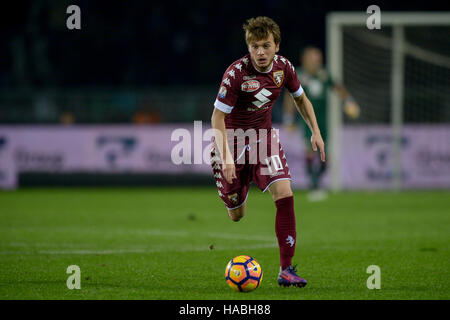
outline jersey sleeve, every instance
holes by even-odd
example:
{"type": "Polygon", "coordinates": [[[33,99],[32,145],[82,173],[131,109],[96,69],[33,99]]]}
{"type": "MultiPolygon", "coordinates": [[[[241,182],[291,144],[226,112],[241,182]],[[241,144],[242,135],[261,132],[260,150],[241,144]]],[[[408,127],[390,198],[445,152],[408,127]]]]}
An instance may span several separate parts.
{"type": "Polygon", "coordinates": [[[238,97],[239,89],[239,84],[238,75],[232,65],[225,72],[222,78],[222,81],[216,99],[214,103],[215,108],[216,108],[227,114],[231,112],[235,105],[238,97]]]}
{"type": "Polygon", "coordinates": [[[287,88],[294,98],[301,96],[303,93],[303,89],[299,80],[297,74],[293,65],[288,61],[286,65],[286,80],[285,87],[287,88]]]}

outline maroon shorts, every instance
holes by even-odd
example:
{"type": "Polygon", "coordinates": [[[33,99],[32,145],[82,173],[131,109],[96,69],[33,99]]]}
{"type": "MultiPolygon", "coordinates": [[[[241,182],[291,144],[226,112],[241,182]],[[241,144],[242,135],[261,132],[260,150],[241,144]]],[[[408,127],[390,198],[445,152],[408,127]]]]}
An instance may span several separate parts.
{"type": "Polygon", "coordinates": [[[219,195],[228,209],[236,209],[244,204],[248,194],[250,183],[254,182],[259,189],[265,192],[272,183],[278,180],[290,180],[291,176],[284,151],[279,142],[279,137],[275,130],[270,130],[267,139],[261,139],[255,142],[246,144],[240,148],[235,145],[234,156],[237,179],[233,179],[233,184],[227,182],[223,175],[222,165],[214,147],[211,151],[211,163],[215,180],[219,195]],[[266,145],[263,149],[263,144],[266,145]]]}

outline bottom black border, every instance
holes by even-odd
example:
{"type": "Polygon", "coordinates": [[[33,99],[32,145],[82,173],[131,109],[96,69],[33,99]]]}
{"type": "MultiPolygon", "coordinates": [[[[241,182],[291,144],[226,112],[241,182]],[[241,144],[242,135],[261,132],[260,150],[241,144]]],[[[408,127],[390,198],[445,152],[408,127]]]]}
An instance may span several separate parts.
{"type": "Polygon", "coordinates": [[[305,301],[293,300],[286,301],[272,300],[225,301],[221,300],[132,300],[126,301],[120,300],[4,300],[0,302],[0,307],[4,314],[11,312],[16,316],[26,313],[36,316],[38,314],[61,316],[124,316],[128,318],[135,318],[154,319],[282,319],[286,316],[301,319],[306,314],[318,317],[324,314],[330,314],[334,317],[349,317],[353,316],[361,319],[369,317],[384,317],[395,314],[405,316],[412,315],[416,316],[421,315],[438,314],[440,308],[445,312],[449,306],[449,300],[309,300],[305,301]]]}

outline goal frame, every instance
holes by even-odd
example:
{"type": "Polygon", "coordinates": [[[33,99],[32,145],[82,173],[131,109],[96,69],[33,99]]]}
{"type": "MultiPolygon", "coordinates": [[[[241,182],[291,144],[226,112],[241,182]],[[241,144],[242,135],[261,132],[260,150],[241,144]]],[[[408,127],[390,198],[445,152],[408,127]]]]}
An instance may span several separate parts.
{"type": "MultiPolygon", "coordinates": [[[[404,64],[405,53],[404,48],[404,26],[441,26],[450,25],[450,11],[440,12],[385,12],[380,10],[381,28],[388,26],[392,27],[393,31],[391,44],[392,50],[391,89],[391,120],[393,143],[393,171],[392,190],[401,190],[401,172],[402,168],[401,157],[401,138],[403,122],[404,64]]],[[[343,26],[366,26],[366,21],[371,14],[364,12],[332,12],[326,15],[326,48],[327,66],[335,81],[343,83],[343,26]]],[[[343,119],[341,108],[341,102],[336,94],[328,92],[328,113],[327,118],[330,135],[328,152],[329,166],[329,188],[333,191],[342,191],[342,185],[340,173],[341,163],[341,135],[343,119]]]]}

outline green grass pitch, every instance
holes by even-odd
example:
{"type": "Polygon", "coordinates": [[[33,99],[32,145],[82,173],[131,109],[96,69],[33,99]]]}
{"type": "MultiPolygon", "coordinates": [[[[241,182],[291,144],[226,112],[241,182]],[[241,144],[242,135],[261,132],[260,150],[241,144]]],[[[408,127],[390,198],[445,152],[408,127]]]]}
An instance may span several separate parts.
{"type": "Polygon", "coordinates": [[[298,264],[299,272],[310,283],[304,288],[280,288],[275,280],[279,269],[279,257],[274,228],[275,208],[269,194],[263,194],[253,186],[249,194],[246,216],[237,224],[229,219],[215,188],[81,189],[24,189],[17,191],[0,193],[0,299],[276,299],[450,299],[450,193],[443,191],[416,191],[396,193],[382,192],[347,192],[330,195],[327,201],[316,203],[307,202],[305,192],[295,192],[295,203],[298,239],[294,262],[298,264]],[[261,264],[264,274],[261,286],[252,293],[238,293],[231,290],[224,281],[224,269],[230,258],[242,254],[251,255],[261,264]],[[78,265],[81,270],[81,290],[69,290],[66,285],[67,277],[66,270],[69,265],[78,265]],[[381,268],[381,290],[369,290],[366,285],[369,275],[366,270],[372,264],[381,268]]]}

